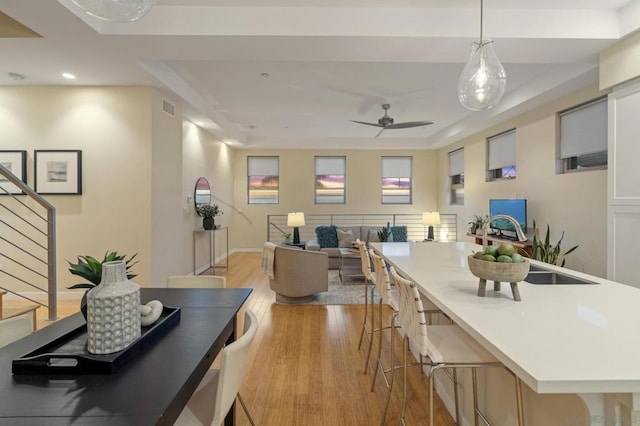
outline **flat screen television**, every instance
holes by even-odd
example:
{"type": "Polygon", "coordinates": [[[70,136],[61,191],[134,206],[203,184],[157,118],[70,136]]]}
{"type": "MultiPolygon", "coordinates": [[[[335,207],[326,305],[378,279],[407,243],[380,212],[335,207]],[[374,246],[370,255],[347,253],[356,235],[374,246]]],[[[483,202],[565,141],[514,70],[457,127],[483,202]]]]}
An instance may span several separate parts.
{"type": "MultiPolygon", "coordinates": [[[[489,204],[489,214],[491,217],[498,214],[504,214],[513,217],[519,224],[523,232],[527,233],[527,201],[524,199],[490,199],[489,204]]],[[[505,219],[497,219],[491,222],[490,227],[495,230],[500,234],[504,231],[515,232],[515,228],[513,224],[505,219]]]]}

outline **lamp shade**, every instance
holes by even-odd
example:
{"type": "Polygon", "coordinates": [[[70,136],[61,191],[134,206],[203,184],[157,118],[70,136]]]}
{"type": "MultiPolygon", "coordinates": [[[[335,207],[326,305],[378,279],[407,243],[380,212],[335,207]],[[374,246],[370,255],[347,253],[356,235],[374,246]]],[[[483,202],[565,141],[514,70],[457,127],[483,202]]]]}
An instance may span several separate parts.
{"type": "Polygon", "coordinates": [[[424,226],[429,226],[438,225],[441,223],[440,220],[440,216],[439,212],[424,212],[423,214],[422,221],[424,226]]]}
{"type": "Polygon", "coordinates": [[[458,82],[458,95],[459,101],[465,108],[476,111],[487,109],[492,107],[498,104],[504,94],[506,86],[506,74],[504,69],[497,57],[493,49],[493,42],[485,39],[484,41],[474,42],[472,46],[470,58],[464,68],[458,82]]]}
{"type": "Polygon", "coordinates": [[[287,224],[287,226],[294,227],[304,226],[305,224],[305,220],[304,213],[300,212],[295,212],[291,213],[288,213],[287,224]]]}
{"type": "Polygon", "coordinates": [[[147,14],[154,4],[156,0],[72,0],[72,2],[81,8],[87,13],[100,19],[108,21],[121,22],[130,22],[138,20],[147,14]]]}

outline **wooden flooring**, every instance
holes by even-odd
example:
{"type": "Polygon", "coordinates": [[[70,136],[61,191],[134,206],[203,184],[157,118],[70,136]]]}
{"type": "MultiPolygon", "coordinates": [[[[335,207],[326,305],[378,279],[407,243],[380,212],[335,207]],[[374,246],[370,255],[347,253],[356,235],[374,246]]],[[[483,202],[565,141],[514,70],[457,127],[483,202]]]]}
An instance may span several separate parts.
{"type": "MultiPolygon", "coordinates": [[[[259,321],[259,330],[253,343],[247,372],[241,393],[257,425],[289,426],[340,425],[380,425],[387,389],[379,375],[374,392],[370,391],[371,370],[365,375],[363,371],[366,354],[365,343],[360,351],[357,347],[365,305],[297,306],[275,304],[275,296],[260,269],[261,253],[237,253],[230,256],[229,269],[217,268],[215,274],[227,276],[227,287],[250,287],[254,289],[245,307],[254,311],[259,321]]],[[[406,419],[407,425],[426,425],[428,417],[428,394],[426,377],[415,366],[410,370],[409,397],[406,419]]],[[[398,424],[401,404],[401,374],[397,373],[397,379],[386,424],[398,424]]],[[[435,425],[440,426],[454,425],[454,421],[436,395],[435,404],[435,425]]],[[[62,301],[59,309],[60,317],[76,312],[78,303],[62,301]]],[[[237,410],[237,425],[249,425],[242,410],[237,410]]],[[[385,349],[389,347],[388,330],[383,345],[385,349]]],[[[383,355],[387,360],[390,354],[386,349],[383,355]]],[[[38,317],[45,317],[46,313],[42,309],[38,317]]],[[[47,322],[39,321],[39,326],[44,326],[47,322]]]]}

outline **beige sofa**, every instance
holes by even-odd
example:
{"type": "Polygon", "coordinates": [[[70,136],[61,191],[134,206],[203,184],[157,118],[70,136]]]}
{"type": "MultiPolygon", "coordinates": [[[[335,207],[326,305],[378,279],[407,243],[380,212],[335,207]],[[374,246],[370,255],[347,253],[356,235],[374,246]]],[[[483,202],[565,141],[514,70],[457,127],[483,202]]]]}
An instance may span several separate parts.
{"type": "Polygon", "coordinates": [[[270,280],[270,287],[276,294],[276,301],[282,303],[300,303],[312,299],[314,294],[321,292],[328,291],[328,253],[317,251],[308,251],[297,248],[277,246],[274,252],[273,274],[274,278],[270,280]]]}

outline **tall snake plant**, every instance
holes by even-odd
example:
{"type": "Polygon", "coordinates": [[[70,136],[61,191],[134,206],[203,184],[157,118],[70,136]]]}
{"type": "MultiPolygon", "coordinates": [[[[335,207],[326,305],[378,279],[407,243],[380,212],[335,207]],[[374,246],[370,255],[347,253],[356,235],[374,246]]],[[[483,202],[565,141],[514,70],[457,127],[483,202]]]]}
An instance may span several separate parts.
{"type": "Polygon", "coordinates": [[[558,263],[561,259],[559,266],[565,266],[565,257],[577,249],[578,245],[574,246],[562,254],[561,250],[561,244],[564,237],[564,230],[558,242],[554,245],[551,245],[550,240],[550,229],[548,224],[544,240],[540,240],[536,237],[538,233],[535,220],[533,222],[534,233],[533,240],[533,258],[540,261],[551,264],[558,265],[558,263]]]}

